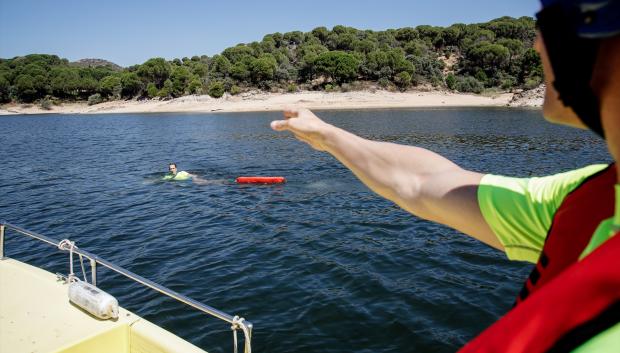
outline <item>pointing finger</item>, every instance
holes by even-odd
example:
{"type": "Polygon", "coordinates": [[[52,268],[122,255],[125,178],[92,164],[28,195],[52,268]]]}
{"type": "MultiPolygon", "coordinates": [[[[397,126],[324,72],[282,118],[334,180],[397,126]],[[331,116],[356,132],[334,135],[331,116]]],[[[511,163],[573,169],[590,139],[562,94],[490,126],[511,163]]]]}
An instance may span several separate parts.
{"type": "Polygon", "coordinates": [[[278,131],[282,131],[287,129],[289,124],[290,123],[286,120],[274,120],[276,121],[272,121],[270,125],[273,130],[278,131]]]}

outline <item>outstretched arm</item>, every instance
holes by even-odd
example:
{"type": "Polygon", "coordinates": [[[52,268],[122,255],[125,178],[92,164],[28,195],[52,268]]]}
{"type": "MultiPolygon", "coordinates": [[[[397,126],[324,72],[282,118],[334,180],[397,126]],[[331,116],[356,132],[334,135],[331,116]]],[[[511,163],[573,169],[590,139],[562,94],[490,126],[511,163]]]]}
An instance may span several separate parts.
{"type": "Polygon", "coordinates": [[[307,143],[317,150],[329,152],[353,172],[361,181],[378,194],[394,202],[407,211],[420,217],[450,226],[498,249],[502,249],[501,244],[484,219],[478,205],[477,189],[483,174],[465,170],[440,155],[422,148],[367,140],[324,122],[307,109],[289,109],[284,112],[285,120],[273,121],[270,126],[277,131],[290,130],[298,139],[307,143]]]}

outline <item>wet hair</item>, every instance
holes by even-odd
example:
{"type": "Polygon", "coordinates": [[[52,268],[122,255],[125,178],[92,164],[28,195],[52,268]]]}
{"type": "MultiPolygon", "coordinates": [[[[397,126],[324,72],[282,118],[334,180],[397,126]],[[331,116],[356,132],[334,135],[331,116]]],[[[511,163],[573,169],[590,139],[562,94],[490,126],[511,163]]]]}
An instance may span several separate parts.
{"type": "Polygon", "coordinates": [[[176,163],[172,162],[171,161],[168,165],[169,167],[173,165],[174,165],[175,169],[177,167],[176,163]]]}

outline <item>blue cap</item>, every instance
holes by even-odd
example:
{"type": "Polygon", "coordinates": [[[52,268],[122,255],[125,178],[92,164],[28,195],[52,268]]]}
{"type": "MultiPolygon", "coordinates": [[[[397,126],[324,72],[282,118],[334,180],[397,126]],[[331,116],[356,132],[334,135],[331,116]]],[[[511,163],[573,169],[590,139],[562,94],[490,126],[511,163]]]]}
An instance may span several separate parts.
{"type": "Polygon", "coordinates": [[[584,38],[608,38],[620,34],[620,0],[541,0],[543,8],[558,5],[567,13],[573,15],[575,28],[578,36],[584,38]]]}

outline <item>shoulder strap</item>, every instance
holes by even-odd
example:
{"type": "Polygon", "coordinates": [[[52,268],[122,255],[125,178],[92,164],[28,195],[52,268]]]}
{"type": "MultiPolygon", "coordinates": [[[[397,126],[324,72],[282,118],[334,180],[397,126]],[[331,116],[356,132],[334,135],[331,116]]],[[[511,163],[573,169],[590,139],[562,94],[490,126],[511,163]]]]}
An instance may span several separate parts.
{"type": "Polygon", "coordinates": [[[479,352],[526,353],[561,352],[570,351],[602,331],[620,322],[620,236],[617,234],[581,261],[574,263],[559,275],[512,310],[463,348],[460,353],[479,352]]]}
{"type": "Polygon", "coordinates": [[[581,184],[568,194],[556,212],[538,261],[518,295],[515,305],[519,305],[532,293],[538,290],[571,265],[576,262],[590,240],[594,232],[600,223],[613,215],[615,204],[614,199],[614,186],[617,181],[615,163],[585,179],[581,184]]]}

